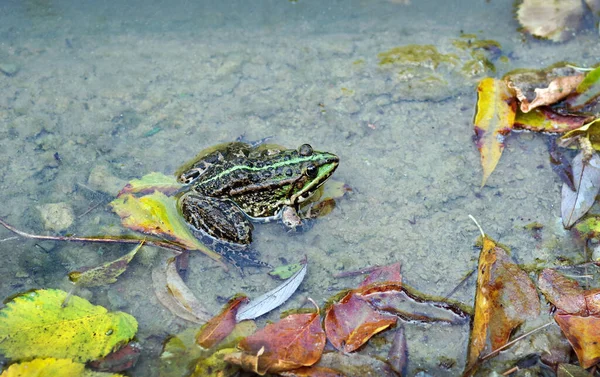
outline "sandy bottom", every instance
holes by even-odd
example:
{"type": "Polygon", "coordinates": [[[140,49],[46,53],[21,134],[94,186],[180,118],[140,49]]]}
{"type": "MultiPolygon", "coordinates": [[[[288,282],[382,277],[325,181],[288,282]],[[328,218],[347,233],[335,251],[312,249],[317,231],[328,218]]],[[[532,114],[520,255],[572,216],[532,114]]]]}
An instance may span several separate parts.
{"type": "MultiPolygon", "coordinates": [[[[172,174],[178,166],[207,146],[244,137],[250,141],[273,135],[273,142],[294,148],[304,143],[340,155],[341,163],[334,177],[353,187],[350,195],[306,233],[289,234],[279,224],[257,225],[254,239],[262,259],[276,265],[309,256],[310,264],[306,281],[284,309],[298,307],[308,296],[320,302],[342,289],[355,286],[360,279],[334,279],[335,273],[401,261],[407,284],[432,295],[446,295],[476,266],[478,250],[473,244],[479,233],[467,215],[474,215],[489,235],[510,247],[518,263],[554,265],[558,257],[582,261],[580,248],[560,224],[560,182],[551,169],[542,135],[511,134],[504,156],[485,187],[480,189],[481,173],[478,153],[471,139],[477,77],[464,77],[448,66],[439,85],[426,85],[399,78],[397,70],[379,68],[378,53],[406,44],[434,44],[442,53],[455,52],[452,42],[463,32],[498,41],[508,62],[497,61],[497,77],[507,70],[522,67],[542,67],[564,59],[589,66],[600,53],[596,32],[586,31],[567,43],[553,44],[528,38],[517,32],[511,2],[457,1],[423,2],[407,5],[397,1],[263,1],[260,7],[244,0],[223,5],[187,2],[129,1],[126,6],[92,1],[13,0],[0,4],[0,63],[15,71],[12,76],[0,75],[0,216],[22,229],[41,234],[56,234],[44,228],[39,207],[49,203],[68,203],[76,217],[65,233],[88,235],[119,233],[119,221],[106,205],[121,185],[152,171],[172,174]],[[534,221],[545,225],[538,240],[523,226],[534,221]]],[[[66,272],[85,266],[96,265],[126,253],[131,246],[85,245],[13,239],[10,232],[0,230],[0,298],[37,287],[69,289],[66,272]]],[[[138,338],[144,348],[143,358],[131,376],[152,376],[164,337],[191,326],[164,309],[152,293],[150,270],[166,251],[148,251],[134,261],[125,275],[113,286],[80,291],[80,295],[106,307],[131,313],[140,323],[138,338]]],[[[457,375],[462,369],[469,327],[407,324],[411,371],[426,370],[435,375],[457,375]],[[457,361],[447,369],[446,358],[457,361]]],[[[233,269],[228,273],[200,253],[191,256],[188,284],[213,313],[221,307],[223,299],[241,291],[253,297],[278,284],[262,271],[250,271],[243,280],[233,269]]],[[[453,297],[470,305],[473,299],[473,279],[453,297]]],[[[388,348],[369,346],[361,352],[373,355],[388,348]]]]}

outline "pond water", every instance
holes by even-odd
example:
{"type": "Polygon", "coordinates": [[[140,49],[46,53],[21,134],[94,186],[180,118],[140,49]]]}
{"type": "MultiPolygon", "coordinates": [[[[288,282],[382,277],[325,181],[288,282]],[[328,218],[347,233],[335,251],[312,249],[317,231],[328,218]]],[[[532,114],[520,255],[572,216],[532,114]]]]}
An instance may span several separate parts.
{"type": "MultiPolygon", "coordinates": [[[[293,149],[304,143],[340,156],[340,165],[334,176],[353,188],[330,215],[318,220],[304,233],[289,233],[278,223],[255,226],[254,245],[263,261],[278,265],[308,256],[309,272],[299,291],[282,309],[298,308],[309,297],[320,303],[342,289],[356,286],[361,278],[333,278],[333,274],[401,261],[404,281],[421,292],[445,296],[477,265],[479,232],[467,215],[473,215],[491,237],[510,247],[518,263],[554,263],[558,257],[581,261],[581,250],[560,222],[560,179],[552,172],[543,136],[524,133],[511,135],[498,167],[482,189],[479,154],[471,138],[477,81],[486,75],[497,77],[519,67],[541,68],[564,59],[590,66],[600,54],[596,32],[590,29],[561,45],[533,39],[520,34],[511,1],[310,0],[218,1],[135,1],[5,0],[0,3],[0,68],[7,73],[0,73],[0,216],[19,228],[36,234],[117,235],[123,230],[107,204],[125,182],[152,172],[171,173],[202,149],[243,136],[248,141],[271,136],[273,142],[293,149]],[[490,59],[497,71],[463,69],[472,56],[455,42],[467,40],[495,40],[501,47],[490,59]],[[435,59],[415,64],[398,61],[382,65],[383,53],[406,45],[434,45],[435,59]],[[75,214],[71,226],[58,232],[45,227],[40,211],[49,203],[65,203],[75,214]],[[545,225],[539,238],[523,227],[535,221],[545,225]]],[[[0,298],[35,288],[71,289],[66,273],[82,267],[98,265],[128,252],[132,246],[43,242],[18,238],[0,229],[0,298]]],[[[138,338],[144,352],[131,376],[155,376],[163,339],[193,325],[175,317],[154,296],[150,271],[168,251],[146,248],[116,284],[77,292],[94,303],[133,314],[139,322],[138,338]]],[[[463,367],[469,327],[406,324],[411,375],[423,369],[434,375],[458,375],[463,367]]],[[[228,273],[205,255],[191,254],[187,284],[210,311],[217,313],[224,299],[242,291],[252,298],[279,284],[260,270],[249,270],[243,278],[232,268],[228,273]]],[[[452,298],[472,305],[475,285],[473,277],[452,298]]],[[[375,356],[390,346],[379,342],[360,351],[375,356]]],[[[267,318],[277,319],[279,310],[267,318]]]]}

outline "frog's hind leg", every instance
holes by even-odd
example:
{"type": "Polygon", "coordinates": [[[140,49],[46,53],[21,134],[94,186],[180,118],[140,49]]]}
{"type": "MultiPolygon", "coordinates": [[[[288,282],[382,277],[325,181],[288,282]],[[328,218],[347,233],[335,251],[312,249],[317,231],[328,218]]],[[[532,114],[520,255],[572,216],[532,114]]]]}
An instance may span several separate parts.
{"type": "Polygon", "coordinates": [[[222,243],[217,243],[214,247],[214,251],[225,258],[230,263],[237,268],[241,275],[244,276],[244,268],[249,267],[255,267],[259,268],[264,267],[269,268],[273,268],[271,265],[258,259],[258,252],[255,250],[249,247],[242,249],[233,245],[222,243]]]}
{"type": "Polygon", "coordinates": [[[203,233],[219,241],[228,242],[243,245],[249,245],[252,241],[252,234],[253,226],[244,213],[236,204],[229,200],[202,196],[194,194],[187,194],[180,199],[179,204],[182,215],[195,231],[199,231],[200,235],[203,233]]]}

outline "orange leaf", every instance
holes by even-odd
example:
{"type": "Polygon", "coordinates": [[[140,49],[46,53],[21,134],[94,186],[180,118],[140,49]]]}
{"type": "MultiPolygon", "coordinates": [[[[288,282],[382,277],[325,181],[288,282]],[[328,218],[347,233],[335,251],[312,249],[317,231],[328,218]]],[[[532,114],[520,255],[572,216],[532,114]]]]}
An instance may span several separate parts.
{"type": "Polygon", "coordinates": [[[483,187],[496,166],[500,158],[504,148],[504,139],[509,134],[513,127],[516,111],[517,102],[515,98],[504,81],[491,78],[486,78],[480,81],[478,88],[478,95],[477,108],[474,125],[476,144],[480,152],[483,177],[481,186],[483,187]]]}
{"type": "Polygon", "coordinates": [[[339,350],[345,352],[351,352],[357,349],[365,343],[374,335],[382,331],[395,324],[397,320],[396,316],[376,311],[370,304],[361,298],[357,292],[351,291],[337,303],[330,306],[326,314],[324,322],[326,334],[329,341],[339,350]]]}
{"type": "Polygon", "coordinates": [[[198,332],[196,336],[196,342],[201,346],[205,348],[210,348],[223,340],[226,336],[230,334],[236,324],[235,317],[240,304],[248,302],[248,298],[244,296],[240,296],[230,300],[230,301],[220,314],[210,319],[198,332]]]}
{"type": "Polygon", "coordinates": [[[584,368],[588,368],[594,365],[600,361],[600,342],[597,341],[600,339],[600,318],[592,316],[583,317],[578,315],[562,314],[557,313],[554,318],[559,325],[562,331],[575,351],[580,364],[584,368]]]}
{"type": "Polygon", "coordinates": [[[538,286],[541,291],[549,302],[556,306],[558,310],[566,314],[587,315],[586,300],[585,301],[584,291],[575,280],[570,279],[551,269],[544,269],[538,278],[538,286]]]}
{"type": "Polygon", "coordinates": [[[540,312],[540,303],[536,290],[528,275],[511,261],[505,250],[499,247],[487,235],[483,239],[483,246],[479,260],[475,309],[468,353],[466,371],[474,372],[478,359],[483,353],[492,351],[507,343],[511,332],[527,319],[534,319],[540,312]]]}
{"type": "Polygon", "coordinates": [[[291,314],[278,322],[271,324],[242,340],[238,346],[243,352],[238,357],[227,360],[261,375],[295,369],[304,366],[310,366],[317,362],[321,356],[326,340],[325,334],[321,326],[319,312],[313,313],[291,314]]]}

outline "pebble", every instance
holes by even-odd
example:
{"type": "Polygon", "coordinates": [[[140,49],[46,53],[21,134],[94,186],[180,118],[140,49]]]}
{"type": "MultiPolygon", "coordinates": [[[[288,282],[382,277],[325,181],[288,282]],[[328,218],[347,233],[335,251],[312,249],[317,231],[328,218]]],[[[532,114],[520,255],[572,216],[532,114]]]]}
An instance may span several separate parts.
{"type": "Polygon", "coordinates": [[[1,72],[5,75],[10,77],[14,76],[19,72],[20,68],[17,64],[5,61],[0,61],[0,72],[1,72]]]}
{"type": "Polygon", "coordinates": [[[115,176],[110,172],[108,167],[101,165],[99,165],[93,168],[88,179],[88,184],[94,189],[110,195],[115,197],[119,192],[128,182],[115,176]]]}
{"type": "Polygon", "coordinates": [[[40,212],[41,217],[44,224],[44,229],[59,232],[64,230],[71,226],[75,219],[72,207],[68,204],[64,202],[58,203],[50,203],[38,206],[36,207],[40,212]]]}

